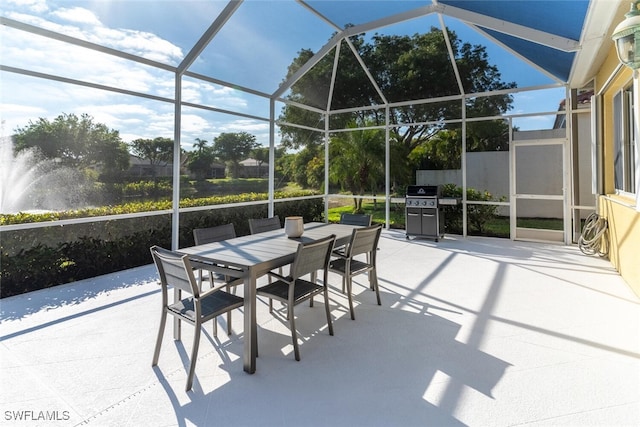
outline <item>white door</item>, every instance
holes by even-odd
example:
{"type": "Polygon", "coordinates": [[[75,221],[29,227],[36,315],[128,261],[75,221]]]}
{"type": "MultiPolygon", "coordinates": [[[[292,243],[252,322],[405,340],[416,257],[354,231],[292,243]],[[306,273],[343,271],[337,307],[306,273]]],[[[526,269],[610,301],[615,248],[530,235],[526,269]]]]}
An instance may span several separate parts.
{"type": "Polygon", "coordinates": [[[513,170],[512,178],[511,211],[511,236],[516,240],[566,242],[565,235],[567,220],[566,208],[567,204],[566,198],[567,178],[564,172],[566,163],[566,138],[540,139],[513,140],[512,160],[513,170]]]}

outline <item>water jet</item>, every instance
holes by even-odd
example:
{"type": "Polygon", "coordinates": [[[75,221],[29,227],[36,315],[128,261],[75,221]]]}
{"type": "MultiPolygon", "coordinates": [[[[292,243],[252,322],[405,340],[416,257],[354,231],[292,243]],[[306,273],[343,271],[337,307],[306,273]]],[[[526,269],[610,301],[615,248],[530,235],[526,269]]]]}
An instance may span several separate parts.
{"type": "Polygon", "coordinates": [[[27,149],[14,153],[12,139],[8,137],[0,137],[0,214],[15,214],[21,212],[62,211],[60,210],[76,209],[85,205],[84,188],[85,179],[80,172],[68,167],[61,167],[55,160],[42,158],[36,149],[27,149]]]}

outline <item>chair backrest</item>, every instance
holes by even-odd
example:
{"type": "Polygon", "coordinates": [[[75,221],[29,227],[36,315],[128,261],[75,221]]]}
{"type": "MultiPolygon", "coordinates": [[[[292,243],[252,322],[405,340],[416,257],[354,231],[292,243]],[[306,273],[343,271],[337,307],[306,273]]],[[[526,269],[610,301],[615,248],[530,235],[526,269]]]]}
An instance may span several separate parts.
{"type": "Polygon", "coordinates": [[[151,252],[160,277],[161,284],[163,288],[163,293],[167,292],[167,287],[171,286],[178,289],[185,291],[197,298],[199,297],[199,289],[188,256],[177,253],[157,246],[152,246],[151,252]]]}
{"type": "Polygon", "coordinates": [[[358,228],[353,230],[351,239],[346,252],[347,257],[352,257],[360,254],[369,253],[372,255],[372,260],[375,260],[375,255],[382,228],[382,224],[378,224],[363,228],[358,228]]]}
{"type": "Polygon", "coordinates": [[[291,267],[290,276],[295,279],[299,278],[307,274],[316,272],[322,269],[326,269],[330,260],[336,236],[331,234],[330,236],[310,242],[300,243],[297,249],[294,261],[291,267]]]}
{"type": "Polygon", "coordinates": [[[268,231],[276,230],[282,228],[278,215],[268,218],[255,218],[249,219],[249,226],[251,234],[255,234],[268,231]]]}
{"type": "Polygon", "coordinates": [[[233,223],[232,223],[206,228],[193,229],[194,240],[196,245],[204,244],[208,243],[221,241],[231,239],[236,237],[235,227],[233,223]]]}
{"type": "Polygon", "coordinates": [[[372,220],[372,215],[363,214],[342,213],[340,217],[340,224],[354,225],[365,226],[371,226],[372,220]]]}

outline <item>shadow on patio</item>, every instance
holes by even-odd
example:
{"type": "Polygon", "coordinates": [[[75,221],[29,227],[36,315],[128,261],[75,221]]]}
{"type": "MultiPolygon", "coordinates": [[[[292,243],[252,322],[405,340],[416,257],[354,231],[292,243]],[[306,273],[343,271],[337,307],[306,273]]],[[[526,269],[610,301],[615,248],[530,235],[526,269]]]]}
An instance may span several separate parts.
{"type": "Polygon", "coordinates": [[[582,255],[575,247],[517,242],[498,239],[449,237],[437,243],[427,240],[406,240],[403,232],[385,231],[380,242],[379,265],[382,305],[378,307],[362,276],[355,281],[356,321],[349,320],[346,298],[339,291],[340,277],[331,275],[331,307],[335,322],[335,337],[326,332],[322,304],[300,306],[298,325],[302,361],[294,362],[287,324],[268,313],[266,304],[258,304],[260,356],[254,376],[242,371],[242,315],[234,316],[234,334],[228,338],[221,327],[216,339],[208,326],[201,343],[193,392],[183,391],[193,328],[183,328],[183,342],[174,342],[168,327],[158,367],[150,368],[159,317],[159,289],[153,265],[2,300],[0,331],[2,421],[11,424],[17,419],[38,420],[37,425],[296,425],[491,425],[540,424],[563,425],[637,425],[640,408],[640,302],[606,261],[582,255]]]}

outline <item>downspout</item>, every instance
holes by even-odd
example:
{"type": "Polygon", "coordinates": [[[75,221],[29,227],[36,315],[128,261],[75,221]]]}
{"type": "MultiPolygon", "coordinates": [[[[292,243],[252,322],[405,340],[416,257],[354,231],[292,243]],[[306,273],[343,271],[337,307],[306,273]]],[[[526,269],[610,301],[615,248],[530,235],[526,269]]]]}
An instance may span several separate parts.
{"type": "MultiPolygon", "coordinates": [[[[573,144],[574,124],[574,107],[573,103],[577,97],[571,97],[571,90],[569,86],[565,86],[565,121],[566,125],[565,134],[565,142],[563,145],[564,158],[563,167],[563,215],[564,245],[570,244],[573,239],[572,226],[570,219],[572,214],[574,202],[573,193],[573,170],[572,163],[573,154],[570,148],[573,144]]],[[[574,93],[577,95],[577,91],[574,93]]]]}
{"type": "Polygon", "coordinates": [[[637,135],[640,130],[640,78],[638,69],[634,69],[633,72],[633,98],[634,128],[637,130],[634,133],[634,139],[635,151],[634,155],[635,167],[634,175],[635,181],[635,208],[636,212],[640,212],[640,137],[637,135]]]}
{"type": "MultiPolygon", "coordinates": [[[[581,171],[586,170],[579,160],[580,150],[579,125],[579,115],[576,113],[578,109],[578,93],[577,89],[570,89],[571,99],[571,116],[570,118],[572,129],[569,135],[570,141],[569,145],[571,154],[570,165],[570,172],[572,181],[570,186],[571,204],[570,217],[571,221],[569,238],[571,243],[578,241],[581,233],[581,221],[580,217],[581,211],[581,206],[584,201],[581,194],[585,187],[580,178],[581,171]]],[[[595,105],[591,104],[591,109],[595,108],[595,105]]]]}
{"type": "Polygon", "coordinates": [[[591,127],[590,131],[591,143],[591,171],[592,175],[591,190],[592,194],[595,195],[596,208],[596,212],[599,212],[598,208],[600,195],[604,194],[603,175],[603,157],[604,153],[602,141],[603,140],[601,123],[602,117],[601,109],[602,101],[602,95],[598,94],[591,97],[591,112],[590,123],[591,127]]]}

